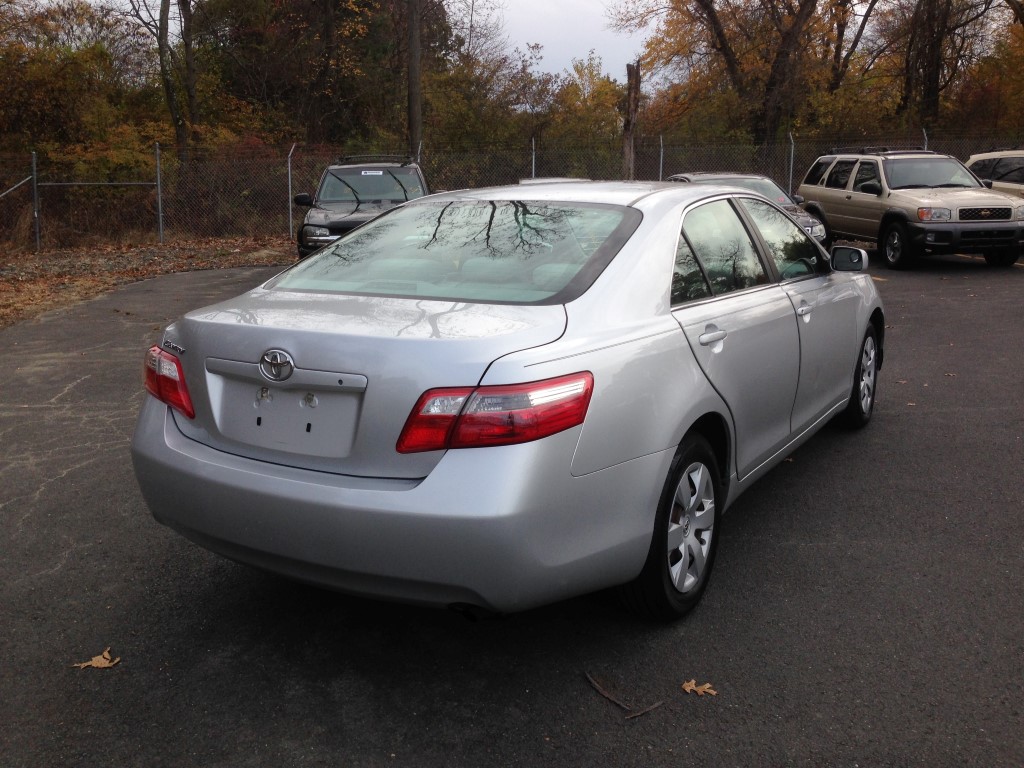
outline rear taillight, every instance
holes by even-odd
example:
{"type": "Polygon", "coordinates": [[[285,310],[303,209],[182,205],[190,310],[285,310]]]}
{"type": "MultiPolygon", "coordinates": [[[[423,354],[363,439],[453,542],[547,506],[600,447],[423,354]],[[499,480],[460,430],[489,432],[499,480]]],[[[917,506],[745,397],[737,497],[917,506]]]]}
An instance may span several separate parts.
{"type": "Polygon", "coordinates": [[[147,390],[159,400],[177,410],[190,419],[194,418],[195,413],[185,380],[182,367],[178,358],[162,350],[154,345],[147,352],[145,358],[145,385],[147,390]]]}
{"type": "Polygon", "coordinates": [[[407,421],[396,446],[399,453],[407,453],[447,449],[506,445],[537,440],[583,423],[593,391],[593,376],[588,371],[563,377],[522,384],[468,388],[435,389],[422,394],[407,421]]]}

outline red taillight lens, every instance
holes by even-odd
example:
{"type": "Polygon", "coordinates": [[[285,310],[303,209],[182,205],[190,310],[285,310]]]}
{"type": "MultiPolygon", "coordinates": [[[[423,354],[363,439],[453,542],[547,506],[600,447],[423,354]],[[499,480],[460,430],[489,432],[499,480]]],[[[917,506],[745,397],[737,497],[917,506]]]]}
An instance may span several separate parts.
{"type": "Polygon", "coordinates": [[[551,435],[582,423],[587,412],[593,389],[593,376],[588,371],[554,379],[515,385],[481,387],[474,389],[441,389],[431,390],[422,395],[409,417],[397,444],[400,454],[445,449],[506,445],[531,441],[551,435]]]}
{"type": "Polygon", "coordinates": [[[145,385],[147,390],[159,400],[174,408],[190,419],[194,418],[195,413],[179,359],[155,346],[147,351],[145,358],[145,385]]]}

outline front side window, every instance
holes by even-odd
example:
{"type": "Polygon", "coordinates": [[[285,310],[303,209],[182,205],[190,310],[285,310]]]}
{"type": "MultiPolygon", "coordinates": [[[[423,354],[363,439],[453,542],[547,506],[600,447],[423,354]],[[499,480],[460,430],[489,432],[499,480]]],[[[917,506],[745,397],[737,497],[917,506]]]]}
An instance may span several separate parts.
{"type": "Polygon", "coordinates": [[[703,267],[713,293],[717,295],[760,285],[768,282],[768,276],[758,256],[751,238],[735,211],[726,199],[702,205],[688,212],[684,218],[683,233],[693,253],[703,267]]]}
{"type": "Polygon", "coordinates": [[[1009,157],[1000,159],[993,169],[990,177],[993,181],[997,181],[1011,183],[1024,184],[1024,156],[1020,157],[1009,157]]]}
{"type": "Polygon", "coordinates": [[[588,288],[640,223],[641,215],[636,209],[610,205],[543,202],[524,200],[473,200],[433,201],[425,200],[397,207],[346,235],[318,254],[298,263],[270,284],[272,288],[292,290],[492,303],[559,303],[571,300],[588,288]]]}
{"type": "Polygon", "coordinates": [[[802,228],[783,212],[762,201],[744,197],[741,202],[760,232],[767,245],[777,269],[782,279],[791,279],[818,273],[822,268],[823,260],[820,250],[802,228]]]}
{"type": "Polygon", "coordinates": [[[881,183],[879,171],[876,161],[861,161],[857,169],[854,180],[853,190],[857,192],[863,192],[862,187],[866,184],[872,182],[881,183]]]}

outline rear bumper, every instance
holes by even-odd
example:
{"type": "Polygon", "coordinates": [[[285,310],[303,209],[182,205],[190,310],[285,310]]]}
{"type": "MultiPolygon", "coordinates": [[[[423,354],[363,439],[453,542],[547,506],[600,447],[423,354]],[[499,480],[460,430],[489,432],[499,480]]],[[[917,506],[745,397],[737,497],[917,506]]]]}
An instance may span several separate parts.
{"type": "Polygon", "coordinates": [[[521,610],[628,581],[639,573],[647,556],[656,505],[673,451],[654,454],[582,477],[571,477],[569,466],[579,432],[572,430],[525,445],[448,452],[427,478],[416,480],[358,478],[273,465],[224,453],[183,437],[164,405],[148,397],[140,414],[132,444],[132,457],[140,487],[155,518],[202,546],[226,557],[299,580],[359,595],[430,605],[464,604],[502,613],[521,610]]]}
{"type": "Polygon", "coordinates": [[[926,224],[911,222],[908,226],[908,234],[912,243],[918,247],[934,253],[985,253],[1001,250],[1016,249],[1019,254],[1024,246],[1024,227],[1016,222],[985,222],[971,223],[959,222],[926,224]]]}

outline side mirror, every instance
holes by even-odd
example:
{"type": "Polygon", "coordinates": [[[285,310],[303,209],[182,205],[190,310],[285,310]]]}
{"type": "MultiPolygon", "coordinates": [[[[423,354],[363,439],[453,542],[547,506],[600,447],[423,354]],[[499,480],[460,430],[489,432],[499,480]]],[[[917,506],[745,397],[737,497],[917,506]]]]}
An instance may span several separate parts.
{"type": "Polygon", "coordinates": [[[882,193],[882,188],[880,183],[876,181],[867,181],[860,188],[861,192],[878,196],[882,193]]]}
{"type": "Polygon", "coordinates": [[[866,251],[862,249],[850,246],[837,245],[832,247],[831,252],[831,260],[832,268],[837,271],[848,271],[853,272],[866,270],[868,266],[868,255],[866,251]]]}
{"type": "Polygon", "coordinates": [[[982,179],[982,183],[986,188],[991,189],[992,189],[993,185],[993,181],[990,179],[984,179],[983,181],[982,179]]]}
{"type": "Polygon", "coordinates": [[[307,207],[312,207],[314,203],[313,199],[309,193],[299,193],[294,196],[293,200],[296,205],[307,207]]]}
{"type": "Polygon", "coordinates": [[[803,196],[796,194],[792,194],[791,198],[796,205],[801,205],[805,202],[805,198],[803,196]]]}

